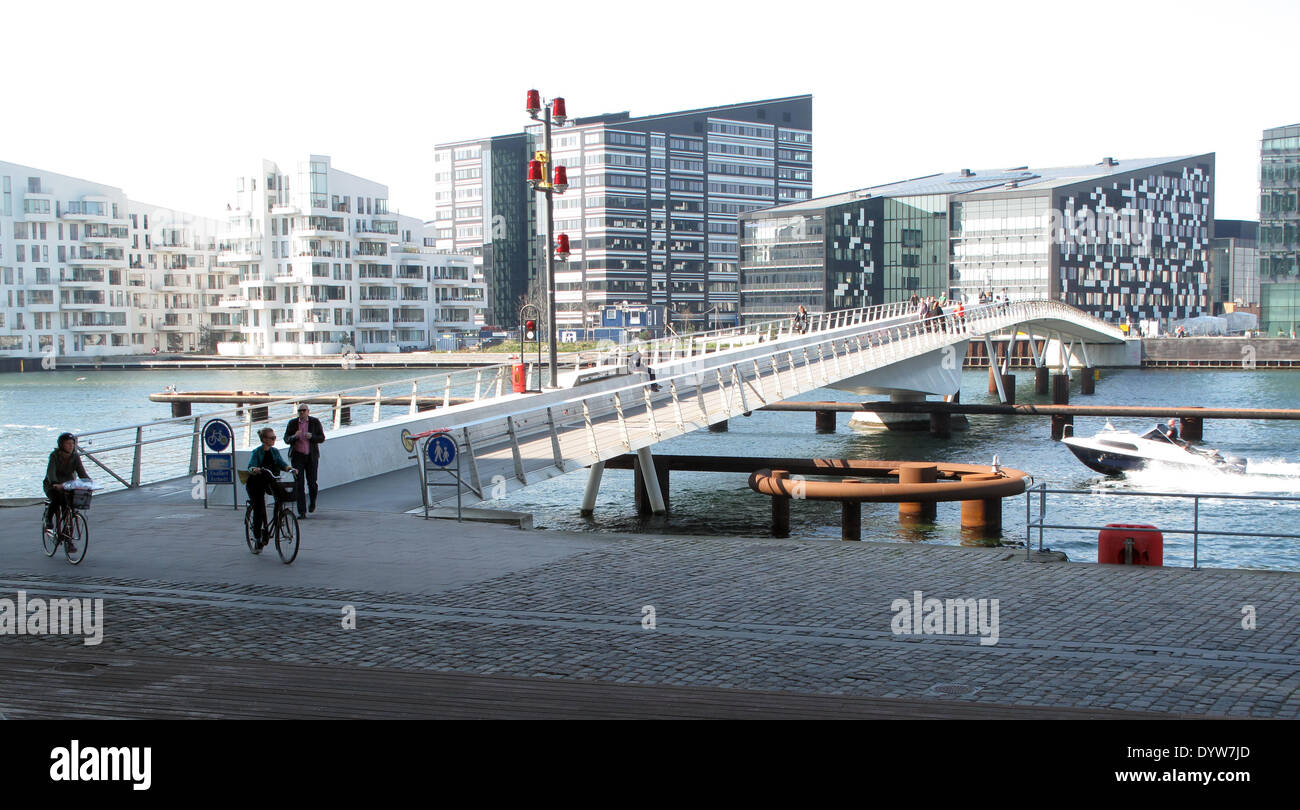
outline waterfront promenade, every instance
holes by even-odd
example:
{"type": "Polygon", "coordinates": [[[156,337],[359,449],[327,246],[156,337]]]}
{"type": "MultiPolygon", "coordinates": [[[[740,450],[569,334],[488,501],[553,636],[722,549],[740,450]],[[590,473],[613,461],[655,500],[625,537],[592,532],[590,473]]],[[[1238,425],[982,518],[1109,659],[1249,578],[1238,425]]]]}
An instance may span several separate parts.
{"type": "Polygon", "coordinates": [[[42,555],[36,506],[0,510],[0,595],[103,597],[103,642],[86,647],[79,636],[0,636],[0,715],[7,717],[726,717],[1060,717],[1205,716],[1294,718],[1300,715],[1300,575],[1268,572],[1124,568],[1068,563],[1027,563],[1017,550],[765,539],[638,537],[539,531],[325,507],[302,522],[302,551],[293,566],[282,565],[272,548],[255,558],[244,547],[241,510],[155,500],[136,493],[98,497],[90,513],[92,545],[81,567],[42,555]],[[891,602],[919,590],[928,597],[1000,600],[999,640],[982,646],[978,636],[893,635],[891,602]],[[1244,605],[1254,607],[1257,629],[1241,628],[1244,605]],[[356,609],[356,629],[341,627],[345,605],[356,609]],[[643,627],[647,605],[654,609],[654,630],[643,627]]]}

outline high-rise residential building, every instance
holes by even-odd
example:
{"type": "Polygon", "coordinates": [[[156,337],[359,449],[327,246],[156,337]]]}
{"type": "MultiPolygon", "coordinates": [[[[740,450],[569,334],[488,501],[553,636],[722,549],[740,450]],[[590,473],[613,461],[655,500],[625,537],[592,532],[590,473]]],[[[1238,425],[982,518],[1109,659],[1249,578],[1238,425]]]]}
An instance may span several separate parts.
{"type": "Polygon", "coordinates": [[[1259,306],[1260,296],[1257,237],[1259,223],[1252,221],[1216,219],[1211,247],[1211,288],[1215,314],[1221,314],[1225,309],[1225,305],[1231,305],[1232,309],[1252,310],[1259,306]]]}
{"type": "Polygon", "coordinates": [[[982,291],[1018,298],[1054,298],[1112,321],[1181,318],[1210,311],[1209,246],[1213,214],[1214,154],[1119,161],[1107,157],[1097,164],[1041,169],[1023,167],[938,174],[741,214],[741,311],[747,322],[791,315],[801,305],[814,312],[907,300],[912,294],[975,298],[982,291]]]}
{"type": "MultiPolygon", "coordinates": [[[[596,326],[602,306],[622,303],[666,306],[670,322],[680,329],[738,322],[738,214],[758,208],[810,198],[812,185],[812,97],[805,95],[633,118],[625,112],[572,119],[571,125],[552,129],[553,163],[567,167],[570,190],[555,196],[555,231],[569,236],[572,253],[568,262],[556,266],[557,323],[562,330],[596,326]]],[[[529,282],[544,286],[545,219],[542,201],[499,196],[520,188],[527,198],[526,162],[543,143],[541,125],[532,125],[523,136],[440,145],[435,152],[437,245],[459,252],[482,251],[490,286],[511,299],[496,310],[496,320],[510,325],[529,282]],[[530,246],[516,240],[515,222],[529,222],[530,246]]]]}
{"type": "Polygon", "coordinates": [[[200,350],[226,333],[225,313],[212,304],[210,290],[221,290],[226,278],[214,268],[218,222],[173,209],[151,206],[129,199],[123,189],[27,166],[0,162],[0,356],[33,357],[40,355],[82,357],[200,350]]]}
{"type": "Polygon", "coordinates": [[[434,152],[434,217],[430,224],[438,251],[482,257],[482,270],[487,286],[487,321],[494,325],[515,325],[519,306],[537,269],[533,256],[537,246],[530,240],[534,230],[534,196],[525,183],[527,165],[533,154],[533,138],[524,132],[496,137],[438,145],[434,152]]]}
{"type": "Polygon", "coordinates": [[[1291,334],[1300,322],[1300,124],[1264,129],[1261,141],[1261,153],[1258,249],[1259,253],[1260,329],[1269,335],[1291,334]]]}
{"type": "Polygon", "coordinates": [[[483,286],[473,257],[441,254],[426,239],[424,220],[389,212],[387,186],[334,169],[328,156],[312,155],[289,170],[265,159],[257,172],[237,178],[235,202],[229,206],[229,223],[217,261],[238,275],[238,291],[222,299],[222,306],[243,312],[240,341],[219,344],[221,353],[255,355],[313,355],[337,353],[351,346],[358,351],[391,351],[429,347],[440,333],[475,330],[482,324],[483,286]]]}

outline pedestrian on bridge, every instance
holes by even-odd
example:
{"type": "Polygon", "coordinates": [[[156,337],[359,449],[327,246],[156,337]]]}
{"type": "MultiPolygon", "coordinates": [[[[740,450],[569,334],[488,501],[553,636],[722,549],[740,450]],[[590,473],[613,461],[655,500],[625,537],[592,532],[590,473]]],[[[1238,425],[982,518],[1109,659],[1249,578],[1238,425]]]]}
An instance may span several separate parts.
{"type": "Polygon", "coordinates": [[[298,483],[297,492],[297,505],[300,518],[305,518],[309,511],[315,512],[318,492],[317,477],[320,453],[318,445],[326,439],[320,420],[309,416],[309,406],[304,403],[299,405],[297,418],[290,421],[286,427],[283,439],[290,449],[290,466],[303,471],[303,476],[298,483]],[[308,487],[310,491],[310,502],[308,502],[308,487]]]}

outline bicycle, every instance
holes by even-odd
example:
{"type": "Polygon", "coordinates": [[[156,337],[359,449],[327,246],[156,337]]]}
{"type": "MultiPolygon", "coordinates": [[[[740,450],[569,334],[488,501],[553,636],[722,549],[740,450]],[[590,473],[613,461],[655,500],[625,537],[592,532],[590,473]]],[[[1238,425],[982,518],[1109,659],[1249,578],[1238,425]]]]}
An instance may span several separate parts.
{"type": "Polygon", "coordinates": [[[92,495],[91,490],[81,489],[66,490],[70,497],[70,504],[57,507],[49,500],[44,501],[44,510],[42,516],[42,543],[47,557],[52,557],[63,546],[66,560],[73,565],[79,564],[85,557],[88,548],[90,534],[87,521],[82,513],[89,509],[92,495]],[[76,552],[72,551],[69,541],[76,546],[76,552]]]}
{"type": "MultiPolygon", "coordinates": [[[[273,497],[274,504],[273,512],[268,518],[264,531],[269,534],[274,534],[276,548],[284,564],[290,564],[296,559],[300,542],[300,533],[298,520],[292,508],[297,480],[283,482],[288,496],[283,500],[273,497]]],[[[246,509],[244,525],[246,536],[246,542],[252,554],[261,554],[254,533],[255,518],[254,503],[251,498],[246,509]]],[[[239,470],[240,484],[247,484],[250,472],[246,470],[239,470]]]]}

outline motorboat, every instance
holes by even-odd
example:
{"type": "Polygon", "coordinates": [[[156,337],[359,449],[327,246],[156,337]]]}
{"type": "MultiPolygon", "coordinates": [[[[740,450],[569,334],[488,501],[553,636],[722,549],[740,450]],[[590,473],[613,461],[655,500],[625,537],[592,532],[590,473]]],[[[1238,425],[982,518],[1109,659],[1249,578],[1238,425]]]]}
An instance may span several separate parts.
{"type": "Polygon", "coordinates": [[[1173,438],[1165,425],[1159,425],[1142,434],[1115,429],[1107,419],[1105,427],[1091,438],[1067,436],[1061,440],[1080,461],[1091,469],[1106,475],[1121,475],[1127,472],[1155,467],[1245,473],[1247,460],[1234,457],[1224,457],[1215,449],[1198,447],[1173,438]]]}

